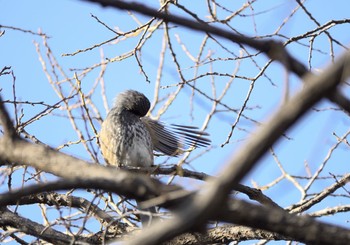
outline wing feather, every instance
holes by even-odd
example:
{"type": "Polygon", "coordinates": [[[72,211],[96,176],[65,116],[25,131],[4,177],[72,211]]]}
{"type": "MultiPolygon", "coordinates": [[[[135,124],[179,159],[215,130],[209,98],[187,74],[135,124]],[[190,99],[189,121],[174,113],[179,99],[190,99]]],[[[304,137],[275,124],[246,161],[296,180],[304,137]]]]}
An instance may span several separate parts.
{"type": "Polygon", "coordinates": [[[209,136],[209,134],[205,132],[199,130],[197,127],[174,124],[168,125],[162,122],[152,119],[148,117],[142,117],[141,119],[145,124],[149,131],[151,136],[154,150],[171,156],[176,156],[181,154],[185,151],[192,147],[205,147],[210,146],[211,140],[205,136],[209,136]]]}

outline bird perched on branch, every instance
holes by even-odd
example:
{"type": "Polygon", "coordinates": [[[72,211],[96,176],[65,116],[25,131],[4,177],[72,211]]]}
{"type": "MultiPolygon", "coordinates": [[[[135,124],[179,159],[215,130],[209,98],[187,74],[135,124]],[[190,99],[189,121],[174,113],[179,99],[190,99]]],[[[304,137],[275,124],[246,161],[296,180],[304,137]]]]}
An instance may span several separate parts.
{"type": "MultiPolygon", "coordinates": [[[[108,164],[117,166],[138,167],[151,167],[154,163],[153,150],[171,156],[177,156],[181,154],[191,147],[195,147],[208,146],[211,141],[207,138],[208,134],[195,127],[172,124],[168,125],[156,120],[146,117],[146,115],[150,107],[150,102],[144,94],[133,90],[128,90],[121,93],[117,96],[114,104],[103,123],[99,137],[101,150],[104,157],[108,164]]],[[[141,216],[142,220],[147,220],[146,218],[141,216]]]]}

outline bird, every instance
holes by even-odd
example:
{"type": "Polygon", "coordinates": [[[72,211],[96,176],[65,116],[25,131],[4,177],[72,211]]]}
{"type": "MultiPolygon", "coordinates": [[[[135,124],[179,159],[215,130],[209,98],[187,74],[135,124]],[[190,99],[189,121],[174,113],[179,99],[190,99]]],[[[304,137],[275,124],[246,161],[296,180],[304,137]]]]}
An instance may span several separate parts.
{"type": "MultiPolygon", "coordinates": [[[[103,121],[99,135],[100,146],[102,154],[107,164],[119,167],[150,167],[154,165],[154,153],[158,152],[168,156],[179,156],[191,148],[200,147],[206,147],[210,145],[211,141],[207,132],[201,131],[196,127],[174,124],[167,124],[161,121],[153,119],[147,116],[151,104],[147,97],[142,93],[135,90],[126,90],[116,96],[114,104],[108,113],[106,119],[103,121]]],[[[142,224],[150,222],[149,216],[141,215],[142,224]]],[[[150,212],[154,213],[156,209],[152,208],[150,212]]]]}

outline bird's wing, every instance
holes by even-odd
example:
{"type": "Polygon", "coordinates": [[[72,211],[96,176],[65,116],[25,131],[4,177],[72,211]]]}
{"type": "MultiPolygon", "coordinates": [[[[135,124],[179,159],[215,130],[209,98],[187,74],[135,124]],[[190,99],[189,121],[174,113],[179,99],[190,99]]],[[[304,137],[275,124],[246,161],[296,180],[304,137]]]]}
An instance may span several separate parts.
{"type": "Polygon", "coordinates": [[[159,152],[172,156],[176,156],[181,154],[188,149],[192,147],[204,147],[210,145],[211,141],[205,137],[209,135],[208,133],[201,131],[196,127],[190,126],[177,125],[175,124],[167,125],[159,121],[152,119],[148,117],[142,117],[141,119],[149,130],[151,136],[154,149],[159,152]]]}

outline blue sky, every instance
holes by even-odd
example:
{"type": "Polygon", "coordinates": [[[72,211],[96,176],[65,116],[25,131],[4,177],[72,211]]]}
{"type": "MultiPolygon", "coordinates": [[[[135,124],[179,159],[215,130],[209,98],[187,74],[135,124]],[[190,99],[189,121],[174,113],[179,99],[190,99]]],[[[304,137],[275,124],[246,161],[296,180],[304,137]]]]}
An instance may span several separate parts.
{"type": "MultiPolygon", "coordinates": [[[[113,37],[112,33],[98,23],[89,14],[93,14],[112,27],[118,26],[122,32],[138,26],[126,13],[108,8],[104,8],[81,1],[47,1],[37,0],[31,1],[16,0],[1,2],[0,25],[16,27],[36,32],[39,30],[51,37],[48,42],[58,61],[69,75],[74,75],[68,68],[84,68],[100,62],[100,48],[73,56],[62,56],[104,41],[113,37]]],[[[329,110],[324,112],[312,111],[286,134],[293,140],[282,139],[275,145],[275,150],[285,169],[292,174],[305,175],[305,162],[309,165],[311,170],[315,171],[326,156],[330,148],[336,143],[333,132],[340,136],[349,129],[349,121],[342,112],[329,110]]],[[[0,40],[0,67],[11,66],[16,76],[16,92],[19,100],[40,101],[50,104],[56,103],[59,99],[50,86],[40,64],[34,42],[40,43],[41,51],[45,53],[41,37],[5,28],[6,33],[0,40]]],[[[162,33],[158,32],[143,50],[142,59],[151,83],[147,83],[140,72],[135,59],[128,59],[122,62],[116,62],[109,65],[104,78],[106,82],[107,95],[110,106],[116,94],[127,89],[134,89],[144,92],[148,98],[152,99],[158,64],[162,33]]],[[[199,171],[211,174],[218,174],[235,151],[239,150],[248,134],[236,129],[230,143],[221,149],[220,145],[225,141],[235,117],[231,114],[221,113],[215,115],[208,128],[215,149],[193,163],[192,167],[199,171]]],[[[255,6],[256,17],[239,18],[231,23],[235,29],[244,34],[256,36],[255,27],[259,35],[269,34],[275,31],[296,5],[295,1],[257,1],[255,6]],[[264,14],[264,10],[270,10],[269,14],[264,14]]],[[[274,84],[264,77],[258,80],[248,105],[253,107],[258,105],[262,108],[245,112],[251,117],[262,122],[266,121],[281,102],[285,74],[281,65],[274,63],[268,68],[266,73],[274,84]]],[[[67,120],[57,115],[46,117],[26,129],[47,144],[56,147],[70,141],[76,141],[77,137],[67,120]]],[[[191,90],[187,87],[182,92],[179,99],[161,119],[171,123],[196,125],[200,127],[211,107],[211,103],[201,96],[195,99],[195,121],[189,115],[191,90]]],[[[350,17],[348,12],[350,5],[347,1],[322,1],[310,0],[305,3],[322,25],[332,19],[342,19],[350,17]]],[[[245,184],[265,185],[281,174],[272,157],[269,153],[245,180],[245,184]]],[[[265,192],[284,208],[300,199],[300,193],[287,180],[265,192]]],[[[316,27],[302,11],[298,11],[281,30],[282,35],[291,36],[301,34],[316,27]]],[[[337,148],[332,157],[325,173],[341,174],[348,171],[349,150],[345,145],[337,148]]],[[[324,34],[314,41],[314,47],[329,53],[312,52],[312,69],[320,69],[330,63],[329,42],[324,34]]],[[[230,94],[222,101],[234,107],[240,107],[250,85],[248,81],[237,79],[233,82],[230,94]]],[[[202,40],[202,33],[192,33],[187,29],[172,30],[172,36],[178,34],[191,52],[195,53],[202,40]]],[[[138,38],[125,42],[121,41],[118,45],[104,45],[103,51],[106,58],[111,58],[129,50],[137,43],[138,38]]],[[[162,81],[163,86],[179,83],[179,79],[175,67],[168,56],[162,81]]],[[[349,25],[345,24],[328,31],[346,46],[349,42],[349,25]]],[[[306,65],[310,51],[301,45],[293,44],[286,48],[306,65]]],[[[12,78],[8,76],[0,78],[1,93],[4,99],[12,99],[12,78]]],[[[224,73],[232,73],[235,68],[235,62],[213,62],[213,70],[224,73]]],[[[63,149],[64,152],[89,160],[88,156],[80,144],[63,149]]],[[[238,75],[252,76],[260,71],[249,63],[242,62],[238,75]]],[[[24,122],[45,108],[38,106],[24,106],[24,122]]],[[[193,76],[192,60],[182,57],[182,67],[187,78],[193,76]]],[[[84,80],[83,89],[90,89],[98,74],[99,69],[90,73],[84,80]]],[[[239,126],[252,133],[257,127],[249,121],[242,119],[239,126]]],[[[301,82],[294,75],[290,76],[291,87],[294,92],[301,87],[301,82]]],[[[105,118],[106,114],[99,93],[92,97],[105,118]]],[[[205,16],[207,9],[198,2],[189,8],[205,16]]],[[[197,81],[201,88],[207,91],[211,89],[209,79],[205,78],[197,81]]],[[[218,76],[215,81],[218,92],[225,86],[227,79],[218,76]]],[[[326,220],[348,226],[337,215],[326,220]]],[[[346,203],[347,199],[334,199],[325,204],[332,206],[342,202],[346,203]]],[[[224,40],[220,40],[238,54],[239,47],[224,40]]],[[[219,56],[224,52],[214,45],[211,51],[219,56]]],[[[333,105],[324,100],[317,108],[327,108],[333,105]]],[[[177,88],[171,87],[160,91],[163,96],[177,88]]],[[[336,56],[345,50],[334,45],[336,56]]],[[[268,60],[265,56],[256,59],[262,65],[268,60]]],[[[325,188],[326,184],[315,185],[315,190],[325,188]]],[[[234,1],[238,9],[245,1],[234,1]]],[[[208,72],[208,65],[199,70],[203,73],[208,72]]],[[[190,180],[182,180],[187,185],[194,185],[190,180]]],[[[149,18],[138,15],[143,22],[149,18]]],[[[301,43],[308,44],[309,39],[303,39],[301,43]]],[[[180,54],[181,46],[174,47],[180,54]]],[[[178,159],[171,159],[170,163],[176,163],[178,159]]],[[[349,95],[349,88],[344,91],[349,95]]],[[[56,114],[64,114],[58,110],[56,114]]]]}

